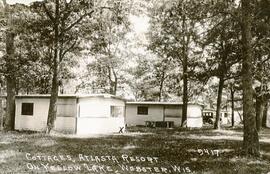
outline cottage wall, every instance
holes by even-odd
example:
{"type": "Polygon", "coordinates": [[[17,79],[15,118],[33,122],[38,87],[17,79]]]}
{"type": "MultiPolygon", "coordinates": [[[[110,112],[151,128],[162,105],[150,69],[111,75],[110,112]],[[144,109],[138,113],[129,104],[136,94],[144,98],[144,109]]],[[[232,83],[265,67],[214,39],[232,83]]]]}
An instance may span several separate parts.
{"type": "MultiPolygon", "coordinates": [[[[126,109],[126,122],[128,126],[145,125],[146,120],[147,121],[172,121],[174,122],[174,126],[181,126],[182,112],[182,105],[158,104],[128,104],[127,102],[126,109]],[[140,106],[147,106],[148,108],[148,115],[138,115],[137,112],[137,107],[140,106]]],[[[202,106],[194,104],[190,104],[188,106],[187,118],[188,116],[187,123],[186,123],[188,127],[202,127],[202,106]]]]}
{"type": "Polygon", "coordinates": [[[54,130],[65,133],[75,133],[76,129],[76,124],[77,106],[77,102],[76,98],[59,98],[57,104],[57,116],[56,118],[54,130]]]}
{"type": "MultiPolygon", "coordinates": [[[[49,98],[40,98],[34,97],[36,98],[25,97],[27,98],[17,98],[16,101],[16,106],[15,129],[18,130],[23,130],[42,131],[46,131],[49,105],[49,98]],[[33,103],[33,115],[22,115],[21,112],[22,107],[22,103],[33,103]]],[[[54,130],[66,133],[75,133],[76,113],[76,99],[74,98],[59,98],[58,100],[57,115],[55,123],[55,126],[54,130]]]]}
{"type": "Polygon", "coordinates": [[[198,105],[188,105],[187,114],[187,127],[202,127],[203,123],[202,116],[202,106],[198,105]]]}
{"type": "Polygon", "coordinates": [[[126,107],[126,123],[128,126],[145,125],[145,121],[163,121],[163,106],[155,105],[141,105],[127,104],[126,107]],[[137,114],[137,107],[139,106],[148,106],[148,115],[141,115],[137,114]]]}
{"type": "Polygon", "coordinates": [[[124,116],[125,103],[123,100],[111,98],[106,98],[96,97],[94,98],[80,98],[79,101],[78,110],[79,110],[78,114],[77,123],[77,131],[76,129],[77,134],[99,133],[106,133],[119,132],[119,131],[122,127],[124,132],[125,123],[124,116]],[[111,108],[113,106],[114,106],[122,108],[122,115],[117,117],[112,117],[111,108]]]}
{"type": "Polygon", "coordinates": [[[46,130],[47,120],[48,110],[49,104],[49,100],[45,98],[20,98],[15,100],[17,101],[15,102],[16,106],[15,128],[17,130],[27,130],[40,131],[44,131],[46,130]],[[33,115],[21,115],[22,103],[34,103],[33,110],[33,115]]]}
{"type": "Polygon", "coordinates": [[[125,103],[123,100],[110,98],[92,97],[94,98],[80,98],[78,108],[79,106],[79,113],[78,117],[110,117],[111,113],[110,114],[111,108],[109,107],[114,106],[120,106],[125,107],[125,103]]]}
{"type": "Polygon", "coordinates": [[[164,105],[165,121],[172,121],[174,122],[174,126],[181,126],[182,116],[182,106],[180,105],[166,105],[165,107],[164,105]]]}

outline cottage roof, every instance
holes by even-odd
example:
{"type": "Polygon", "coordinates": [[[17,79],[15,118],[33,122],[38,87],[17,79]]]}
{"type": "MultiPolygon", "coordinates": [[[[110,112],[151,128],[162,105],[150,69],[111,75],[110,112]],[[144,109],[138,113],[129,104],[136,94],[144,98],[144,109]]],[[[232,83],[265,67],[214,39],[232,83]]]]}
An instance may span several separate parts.
{"type": "MultiPolygon", "coordinates": [[[[135,105],[183,105],[183,103],[181,102],[164,102],[148,101],[128,101],[130,102],[126,102],[126,104],[135,105]]],[[[188,105],[198,105],[203,106],[203,105],[196,103],[188,103],[188,105]]]]}
{"type": "MultiPolygon", "coordinates": [[[[89,98],[94,97],[111,98],[119,99],[123,100],[123,98],[109,94],[61,94],[57,96],[60,98],[89,98]]],[[[48,98],[52,95],[48,94],[32,94],[28,95],[17,95],[16,98],[48,98]]]]}

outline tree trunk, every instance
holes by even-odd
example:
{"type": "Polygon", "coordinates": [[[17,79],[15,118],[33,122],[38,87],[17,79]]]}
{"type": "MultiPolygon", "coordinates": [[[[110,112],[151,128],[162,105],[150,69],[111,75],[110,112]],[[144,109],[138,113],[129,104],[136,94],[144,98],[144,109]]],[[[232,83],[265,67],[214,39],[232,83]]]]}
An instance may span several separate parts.
{"type": "Polygon", "coordinates": [[[268,101],[266,98],[264,105],[263,115],[262,120],[262,127],[266,128],[267,126],[267,118],[268,114],[267,116],[268,108],[268,101]]]}
{"type": "Polygon", "coordinates": [[[47,123],[47,133],[51,133],[49,132],[54,128],[55,118],[56,120],[57,108],[58,90],[59,89],[58,78],[58,71],[59,53],[59,14],[59,0],[56,0],[55,3],[56,4],[55,11],[54,31],[54,48],[53,65],[53,75],[52,84],[50,101],[48,114],[47,123]]]}
{"type": "Polygon", "coordinates": [[[15,93],[16,81],[8,75],[6,78],[7,88],[7,97],[6,108],[6,112],[4,124],[4,129],[8,131],[10,130],[14,130],[15,120],[15,93]]]}
{"type": "Polygon", "coordinates": [[[159,87],[159,97],[158,101],[160,102],[162,100],[162,96],[163,86],[165,78],[165,73],[163,70],[162,74],[159,87]]]}
{"type": "MultiPolygon", "coordinates": [[[[182,55],[183,59],[182,63],[183,69],[183,100],[182,117],[182,121],[181,126],[183,127],[187,125],[187,115],[188,97],[188,46],[190,37],[188,33],[187,32],[186,19],[185,12],[183,13],[182,26],[182,35],[183,33],[182,40],[182,55]]],[[[185,5],[183,2],[182,9],[184,12],[186,9],[185,5]]]]}
{"type": "Polygon", "coordinates": [[[6,57],[5,55],[7,74],[6,74],[7,94],[6,111],[6,115],[4,123],[4,129],[7,130],[14,130],[15,118],[15,105],[16,85],[15,68],[14,63],[15,65],[14,51],[15,53],[14,42],[14,37],[15,37],[14,33],[11,32],[13,31],[7,31],[6,36],[6,57]]]}
{"type": "Polygon", "coordinates": [[[4,112],[3,111],[3,101],[2,103],[3,98],[1,96],[0,101],[0,130],[3,130],[3,116],[4,112]]]}
{"type": "Polygon", "coordinates": [[[186,126],[187,118],[187,113],[188,97],[188,84],[187,67],[187,55],[185,55],[183,59],[183,101],[182,116],[182,120],[181,127],[186,126]]]}
{"type": "Polygon", "coordinates": [[[220,121],[221,109],[222,97],[222,93],[224,85],[224,78],[222,75],[219,79],[218,95],[217,100],[216,116],[215,122],[214,129],[220,129],[220,121]]]}
{"type": "Polygon", "coordinates": [[[253,101],[253,94],[252,83],[253,79],[252,72],[253,67],[252,66],[252,53],[251,42],[252,38],[251,33],[251,15],[252,9],[251,4],[251,0],[241,0],[242,6],[241,10],[242,14],[242,23],[241,27],[242,37],[242,53],[243,57],[242,64],[242,73],[243,95],[243,107],[244,127],[244,131],[243,150],[245,155],[259,156],[260,152],[259,151],[260,148],[259,143],[258,133],[256,127],[256,118],[254,106],[253,101]]]}
{"type": "Polygon", "coordinates": [[[115,91],[114,88],[115,90],[115,85],[113,80],[112,79],[112,73],[113,75],[112,70],[110,66],[107,66],[108,70],[109,85],[109,93],[113,95],[114,95],[115,91]]]}
{"type": "Polygon", "coordinates": [[[113,95],[116,95],[118,84],[118,78],[116,73],[114,69],[113,70],[112,68],[114,77],[114,81],[113,85],[114,83],[113,88],[113,95]]]}
{"type": "Polygon", "coordinates": [[[51,94],[49,108],[47,123],[47,133],[51,133],[50,132],[54,127],[54,123],[56,118],[57,110],[57,106],[58,90],[58,74],[55,72],[58,72],[57,68],[54,67],[54,70],[52,84],[51,94]]]}
{"type": "Polygon", "coordinates": [[[230,88],[231,96],[231,117],[232,127],[234,127],[234,121],[235,123],[234,114],[234,92],[235,92],[233,88],[233,87],[230,88]]]}
{"type": "Polygon", "coordinates": [[[3,117],[4,119],[3,114],[4,114],[3,109],[3,103],[2,90],[2,86],[0,82],[0,96],[1,94],[0,103],[0,130],[4,129],[3,128],[3,117]]]}
{"type": "Polygon", "coordinates": [[[6,53],[5,57],[6,65],[6,74],[5,79],[6,77],[7,91],[6,114],[5,116],[4,127],[5,130],[14,130],[15,118],[15,95],[16,85],[15,66],[15,59],[14,55],[15,51],[14,42],[15,35],[12,30],[13,30],[12,16],[9,9],[9,5],[6,2],[6,0],[3,0],[5,17],[7,18],[7,22],[6,41],[6,53]]]}
{"type": "Polygon", "coordinates": [[[256,127],[258,131],[260,131],[262,122],[263,113],[264,109],[264,105],[265,105],[263,100],[263,96],[259,94],[256,96],[256,127]]]}
{"type": "Polygon", "coordinates": [[[115,77],[114,88],[114,95],[116,95],[118,82],[117,83],[118,79],[116,78],[115,77]]]}

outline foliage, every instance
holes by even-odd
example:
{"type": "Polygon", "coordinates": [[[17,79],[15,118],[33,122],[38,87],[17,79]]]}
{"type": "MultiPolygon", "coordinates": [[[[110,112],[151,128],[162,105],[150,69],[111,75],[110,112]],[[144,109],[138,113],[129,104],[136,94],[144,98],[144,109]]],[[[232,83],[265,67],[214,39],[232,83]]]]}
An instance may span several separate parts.
{"type": "Polygon", "coordinates": [[[121,82],[121,70],[122,72],[124,67],[123,65],[127,59],[129,55],[125,52],[128,39],[125,37],[129,30],[129,25],[130,25],[128,20],[129,14],[127,7],[129,6],[128,2],[112,1],[107,1],[108,5],[112,10],[104,10],[94,17],[91,27],[95,29],[87,35],[87,39],[91,42],[90,47],[88,51],[88,56],[93,59],[87,66],[88,73],[92,76],[92,81],[86,82],[91,84],[91,87],[99,91],[107,93],[116,94],[117,91],[121,82]]]}

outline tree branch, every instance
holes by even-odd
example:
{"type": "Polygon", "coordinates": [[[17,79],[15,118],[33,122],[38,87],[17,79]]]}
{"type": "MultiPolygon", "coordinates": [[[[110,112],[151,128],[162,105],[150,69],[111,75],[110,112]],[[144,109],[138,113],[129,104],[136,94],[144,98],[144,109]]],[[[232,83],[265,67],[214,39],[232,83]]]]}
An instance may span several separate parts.
{"type": "Polygon", "coordinates": [[[67,10],[70,9],[70,4],[74,1],[72,0],[69,1],[71,2],[67,3],[66,0],[65,1],[65,8],[60,15],[60,16],[63,15],[62,21],[64,21],[68,18],[72,11],[71,10],[67,10]]]}
{"type": "Polygon", "coordinates": [[[66,53],[67,53],[74,48],[77,42],[76,40],[72,45],[63,52],[60,56],[60,63],[62,61],[66,53]]]}
{"type": "Polygon", "coordinates": [[[65,29],[62,31],[64,33],[68,31],[73,28],[76,24],[80,23],[86,16],[90,16],[94,11],[95,10],[90,11],[92,12],[86,13],[83,15],[73,23],[65,29]]]}
{"type": "Polygon", "coordinates": [[[43,2],[42,5],[46,14],[53,23],[55,20],[55,19],[52,15],[48,9],[45,4],[45,2],[43,2]]]}
{"type": "MultiPolygon", "coordinates": [[[[73,23],[65,29],[64,28],[63,32],[67,32],[68,31],[77,24],[81,22],[86,16],[91,16],[94,12],[95,11],[93,8],[93,10],[87,13],[86,13],[80,17],[78,18],[80,19],[78,19],[73,23]]],[[[103,9],[110,9],[110,10],[114,8],[111,7],[100,7],[101,11],[103,9]]]]}

